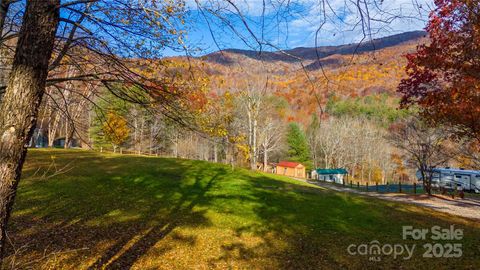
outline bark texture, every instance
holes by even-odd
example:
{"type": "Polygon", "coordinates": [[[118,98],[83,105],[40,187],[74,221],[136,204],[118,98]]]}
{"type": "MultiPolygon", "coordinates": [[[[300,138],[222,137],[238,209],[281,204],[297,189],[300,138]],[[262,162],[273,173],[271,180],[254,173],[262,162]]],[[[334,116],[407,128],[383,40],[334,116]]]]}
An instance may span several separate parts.
{"type": "Polygon", "coordinates": [[[6,241],[7,224],[9,219],[27,150],[26,146],[30,140],[37,120],[39,107],[44,93],[49,63],[52,53],[59,16],[58,6],[60,5],[60,0],[45,0],[39,1],[33,0],[27,2],[25,13],[11,71],[3,101],[0,105],[0,264],[3,257],[6,241]]]}

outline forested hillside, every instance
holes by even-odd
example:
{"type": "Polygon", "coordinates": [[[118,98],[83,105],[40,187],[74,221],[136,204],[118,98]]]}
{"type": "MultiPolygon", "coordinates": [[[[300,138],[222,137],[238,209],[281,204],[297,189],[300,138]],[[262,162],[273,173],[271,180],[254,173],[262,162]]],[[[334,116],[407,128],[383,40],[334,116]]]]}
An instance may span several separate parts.
{"type": "MultiPolygon", "coordinates": [[[[283,98],[289,105],[287,116],[290,121],[296,121],[306,124],[310,119],[311,114],[320,112],[319,105],[324,106],[329,102],[368,96],[376,97],[384,94],[392,99],[387,102],[392,109],[397,108],[396,89],[401,79],[405,77],[405,68],[406,60],[404,55],[413,51],[418,45],[426,42],[425,32],[417,31],[387,37],[364,43],[314,48],[297,48],[280,52],[261,52],[228,49],[206,55],[197,59],[189,59],[191,65],[198,66],[203,71],[210,82],[211,92],[221,94],[227,91],[234,91],[238,84],[242,82],[254,81],[262,78],[269,83],[267,91],[283,98]]],[[[182,58],[175,58],[171,61],[187,61],[182,58]]]]}
{"type": "MultiPolygon", "coordinates": [[[[307,165],[307,170],[320,167],[346,167],[358,181],[383,182],[400,178],[406,180],[409,173],[405,161],[386,139],[388,127],[409,115],[408,111],[398,109],[399,99],[395,91],[405,74],[406,54],[415,50],[418,44],[426,43],[425,32],[408,32],[363,43],[313,48],[296,48],[282,52],[263,52],[260,56],[256,51],[224,50],[196,58],[176,57],[146,60],[131,58],[124,63],[140,77],[157,78],[143,85],[117,84],[106,85],[99,81],[72,80],[47,87],[36,129],[30,145],[36,147],[81,147],[113,152],[155,154],[228,163],[267,171],[270,163],[282,160],[294,160],[307,165]],[[306,149],[299,152],[292,150],[293,145],[306,145],[306,149]],[[150,88],[149,95],[145,95],[144,87],[150,88]],[[293,136],[295,141],[289,140],[293,136]]],[[[75,77],[77,73],[69,69],[58,69],[58,76],[75,77]]],[[[86,54],[83,58],[90,61],[93,56],[86,54]]],[[[90,63],[85,68],[94,68],[90,63]]]]}
{"type": "Polygon", "coordinates": [[[366,1],[309,0],[265,1],[201,0],[0,0],[0,209],[0,268],[25,269],[182,269],[243,268],[248,269],[373,268],[452,268],[479,269],[476,256],[478,225],[453,216],[480,219],[479,195],[480,185],[480,1],[465,0],[366,1]]]}
{"type": "Polygon", "coordinates": [[[83,147],[114,151],[155,154],[228,163],[266,170],[269,163],[284,160],[294,160],[307,164],[309,169],[316,167],[346,167],[358,180],[381,181],[401,177],[406,180],[407,171],[404,162],[385,138],[389,125],[409,115],[407,111],[398,109],[399,100],[395,91],[405,72],[405,54],[414,50],[418,44],[426,42],[423,32],[413,32],[376,40],[367,44],[357,44],[317,48],[324,57],[313,57],[314,48],[296,48],[285,53],[297,55],[295,61],[279,53],[266,53],[266,57],[256,57],[253,51],[226,50],[197,58],[173,57],[152,61],[131,60],[130,64],[141,74],[150,77],[158,76],[162,88],[155,89],[154,104],[145,106],[153,97],[143,95],[135,86],[118,92],[115,87],[107,89],[99,84],[93,85],[74,82],[65,83],[61,89],[49,88],[32,145],[40,146],[83,147]],[[290,127],[293,123],[301,134],[296,138],[306,142],[292,142],[307,145],[306,153],[293,155],[290,127]],[[168,106],[155,104],[163,100],[169,100],[168,106]]]}

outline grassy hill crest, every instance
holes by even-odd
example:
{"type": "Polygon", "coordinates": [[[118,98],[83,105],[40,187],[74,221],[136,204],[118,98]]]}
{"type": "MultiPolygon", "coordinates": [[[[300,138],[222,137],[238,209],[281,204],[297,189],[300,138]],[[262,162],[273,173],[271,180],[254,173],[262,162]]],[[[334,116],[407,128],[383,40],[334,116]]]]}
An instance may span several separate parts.
{"type": "MultiPolygon", "coordinates": [[[[105,266],[116,268],[149,269],[185,269],[194,266],[204,268],[264,268],[288,269],[328,267],[359,268],[371,265],[366,256],[352,261],[345,248],[351,243],[370,242],[373,238],[385,243],[401,241],[401,226],[407,224],[416,227],[444,226],[454,223],[465,229],[464,260],[469,265],[478,265],[478,258],[474,255],[480,229],[474,222],[438,213],[431,214],[423,208],[328,191],[312,185],[283,177],[237,169],[232,170],[229,166],[199,161],[107,154],[78,150],[34,150],[29,153],[13,216],[10,236],[16,247],[25,247],[18,251],[8,250],[10,263],[12,259],[21,268],[28,265],[38,268],[71,268],[84,269],[105,266]],[[45,172],[54,163],[57,168],[65,168],[65,172],[57,175],[45,172]]],[[[430,266],[454,266],[456,262],[449,259],[429,261],[430,266]]],[[[397,261],[386,257],[379,265],[389,268],[397,266],[397,261]]],[[[418,256],[406,263],[406,267],[416,267],[421,263],[418,256]]]]}

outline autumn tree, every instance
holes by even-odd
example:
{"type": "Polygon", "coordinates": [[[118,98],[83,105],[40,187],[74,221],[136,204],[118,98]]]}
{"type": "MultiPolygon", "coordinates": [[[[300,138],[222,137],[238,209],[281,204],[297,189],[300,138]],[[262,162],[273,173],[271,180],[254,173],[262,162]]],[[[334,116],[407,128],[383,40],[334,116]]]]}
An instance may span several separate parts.
{"type": "Polygon", "coordinates": [[[128,137],[130,132],[128,127],[125,118],[118,114],[113,111],[109,111],[107,115],[106,120],[103,126],[103,131],[105,135],[107,141],[111,143],[113,147],[115,152],[116,148],[118,147],[126,141],[128,137]]]}
{"type": "Polygon", "coordinates": [[[248,81],[238,80],[236,88],[239,93],[237,101],[237,107],[238,119],[242,119],[242,123],[244,128],[248,146],[250,169],[256,169],[259,149],[258,144],[259,123],[262,109],[265,103],[266,91],[268,87],[268,78],[255,78],[255,80],[248,81]]]}
{"type": "Polygon", "coordinates": [[[466,167],[476,169],[480,169],[480,145],[478,141],[467,138],[462,138],[456,142],[457,144],[457,148],[456,157],[457,161],[461,167],[466,167]]]}
{"type": "Polygon", "coordinates": [[[324,168],[346,168],[351,176],[367,181],[384,182],[389,171],[391,171],[392,164],[390,156],[392,147],[385,138],[385,130],[376,122],[360,116],[345,116],[337,117],[332,116],[323,120],[314,133],[312,129],[317,125],[314,120],[307,131],[311,151],[315,151],[315,153],[311,153],[312,158],[316,158],[317,166],[321,166],[324,168]]]}
{"type": "MultiPolygon", "coordinates": [[[[6,241],[6,231],[27,150],[25,146],[29,143],[38,117],[38,113],[45,91],[45,87],[71,80],[100,83],[116,95],[128,101],[148,105],[153,101],[159,104],[166,104],[178,97],[180,91],[173,91],[166,82],[156,76],[147,76],[138,72],[148,59],[154,58],[159,50],[177,41],[181,28],[183,3],[148,1],[102,1],[98,0],[76,1],[45,0],[41,1],[21,1],[1,0],[0,16],[4,16],[5,20],[0,17],[0,23],[15,21],[9,15],[9,10],[16,5],[18,12],[14,12],[13,17],[22,14],[21,27],[12,22],[10,37],[19,37],[12,50],[15,51],[6,86],[0,86],[0,92],[4,92],[0,106],[0,261],[2,257],[6,241]],[[148,99],[138,99],[136,95],[122,90],[132,88],[132,85],[149,95],[148,99]],[[66,66],[72,66],[79,72],[72,76],[66,76],[64,71],[66,66]]],[[[175,113],[179,108],[173,103],[168,106],[156,106],[164,113],[178,118],[175,113]]],[[[7,32],[4,23],[2,33],[7,32]]],[[[4,45],[5,36],[1,36],[4,45]]]]}
{"type": "Polygon", "coordinates": [[[26,153],[25,145],[29,142],[35,125],[39,107],[43,96],[48,72],[49,61],[52,54],[55,39],[55,35],[59,20],[59,0],[46,0],[44,1],[28,1],[11,71],[4,96],[0,105],[0,240],[0,263],[3,256],[3,251],[5,247],[7,223],[11,212],[26,153]]]}
{"type": "Polygon", "coordinates": [[[430,38],[430,43],[419,46],[416,52],[407,55],[408,62],[406,69],[408,77],[400,83],[398,90],[402,95],[402,106],[406,107],[416,105],[420,107],[422,115],[432,123],[453,125],[457,127],[457,135],[475,138],[480,144],[480,5],[478,1],[466,0],[435,0],[436,9],[431,13],[426,29],[430,38]]]}
{"type": "Polygon", "coordinates": [[[448,146],[448,133],[443,129],[429,126],[417,118],[411,118],[391,126],[388,138],[393,145],[402,151],[405,159],[414,168],[419,172],[423,181],[424,190],[431,196],[431,188],[433,173],[432,169],[438,166],[443,165],[451,158],[451,151],[448,146]]]}
{"type": "Polygon", "coordinates": [[[272,154],[281,150],[284,139],[286,125],[282,116],[286,106],[283,99],[272,95],[266,97],[261,110],[261,115],[258,126],[259,133],[258,137],[260,146],[259,153],[262,157],[263,170],[267,171],[269,160],[272,154]]]}
{"type": "MultiPolygon", "coordinates": [[[[85,83],[100,84],[118,97],[130,102],[153,108],[170,119],[185,124],[187,117],[182,113],[186,102],[174,102],[184,96],[181,87],[173,86],[174,82],[152,71],[163,64],[157,61],[165,47],[176,49],[185,49],[183,40],[185,5],[185,1],[127,0],[29,0],[25,1],[9,0],[0,0],[0,32],[9,34],[1,36],[0,44],[5,45],[5,39],[16,40],[11,48],[15,51],[6,86],[0,86],[0,96],[3,96],[0,106],[0,260],[5,246],[7,224],[12,208],[26,153],[25,145],[29,142],[38,118],[38,113],[47,85],[62,89],[66,81],[81,81],[85,83]],[[132,87],[147,94],[148,98],[131,91],[132,87]],[[66,75],[67,68],[74,68],[76,72],[66,75]]],[[[253,44],[262,50],[269,43],[263,34],[265,29],[261,29],[261,35],[255,35],[241,10],[234,1],[195,1],[200,14],[211,13],[203,16],[207,21],[216,18],[230,29],[236,27],[229,20],[241,22],[243,29],[236,32],[247,45],[253,46],[246,38],[254,40],[253,44]],[[239,33],[248,33],[246,37],[239,33]]],[[[355,23],[361,26],[365,36],[371,31],[368,16],[370,10],[381,11],[376,3],[364,4],[351,2],[350,7],[360,15],[355,23]]],[[[283,21],[281,17],[291,9],[290,1],[276,5],[278,22],[283,21]]],[[[389,14],[385,20],[395,18],[398,14],[382,13],[389,14]]]]}

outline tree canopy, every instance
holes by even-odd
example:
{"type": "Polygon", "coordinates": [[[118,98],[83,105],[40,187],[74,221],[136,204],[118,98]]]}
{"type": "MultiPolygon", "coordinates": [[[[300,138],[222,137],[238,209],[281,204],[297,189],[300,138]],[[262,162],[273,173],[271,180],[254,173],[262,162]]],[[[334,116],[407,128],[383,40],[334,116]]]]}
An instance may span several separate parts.
{"type": "MultiPolygon", "coordinates": [[[[288,156],[290,160],[295,161],[307,163],[311,162],[310,161],[310,156],[308,143],[304,132],[297,123],[290,123],[288,127],[287,135],[288,151],[288,156]]],[[[310,164],[305,164],[308,165],[310,164]]]]}
{"type": "Polygon", "coordinates": [[[416,52],[407,55],[408,63],[406,69],[408,77],[400,83],[398,90],[402,95],[402,106],[407,107],[417,103],[420,107],[422,114],[433,123],[447,123],[459,127],[459,135],[465,135],[480,139],[480,2],[470,0],[435,0],[436,8],[431,14],[427,28],[431,43],[419,46],[416,52]]]}

